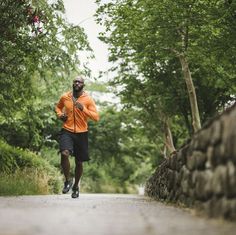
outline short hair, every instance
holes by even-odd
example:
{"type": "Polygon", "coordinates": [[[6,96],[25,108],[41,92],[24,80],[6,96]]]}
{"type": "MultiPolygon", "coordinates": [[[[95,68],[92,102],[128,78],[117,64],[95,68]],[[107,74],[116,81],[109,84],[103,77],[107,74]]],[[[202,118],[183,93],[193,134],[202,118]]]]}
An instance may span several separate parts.
{"type": "Polygon", "coordinates": [[[82,80],[84,83],[85,80],[83,76],[79,75],[77,76],[76,76],[74,80],[73,81],[73,82],[77,80],[81,80],[80,81],[82,80]]]}

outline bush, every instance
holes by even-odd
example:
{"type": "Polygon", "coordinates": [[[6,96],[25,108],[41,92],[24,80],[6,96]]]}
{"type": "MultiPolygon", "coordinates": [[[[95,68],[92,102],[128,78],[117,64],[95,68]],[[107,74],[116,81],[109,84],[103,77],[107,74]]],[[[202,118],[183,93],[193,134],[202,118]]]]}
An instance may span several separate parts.
{"type": "MultiPolygon", "coordinates": [[[[24,190],[20,192],[20,194],[35,194],[36,191],[39,193],[41,194],[54,193],[58,193],[60,189],[61,183],[60,175],[57,169],[49,164],[46,160],[32,152],[11,146],[4,141],[0,140],[0,164],[1,180],[0,182],[1,188],[0,194],[5,195],[7,194],[7,190],[10,190],[10,188],[6,189],[7,186],[3,183],[6,181],[9,181],[9,187],[14,184],[15,181],[18,185],[22,184],[22,186],[18,186],[24,190]],[[30,181],[34,186],[31,189],[33,190],[31,192],[27,191],[27,185],[30,181]],[[1,190],[4,186],[6,190],[1,190]],[[35,192],[34,187],[38,188],[35,192]]],[[[9,191],[9,195],[17,195],[18,193],[13,191],[14,192],[9,191]]]]}

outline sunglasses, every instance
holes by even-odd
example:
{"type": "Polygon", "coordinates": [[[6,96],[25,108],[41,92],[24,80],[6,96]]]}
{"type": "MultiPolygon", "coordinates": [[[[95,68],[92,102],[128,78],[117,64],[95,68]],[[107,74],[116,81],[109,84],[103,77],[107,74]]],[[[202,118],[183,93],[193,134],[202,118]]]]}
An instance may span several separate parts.
{"type": "Polygon", "coordinates": [[[80,84],[84,84],[84,82],[79,80],[74,80],[73,82],[74,84],[79,83],[80,84]]]}

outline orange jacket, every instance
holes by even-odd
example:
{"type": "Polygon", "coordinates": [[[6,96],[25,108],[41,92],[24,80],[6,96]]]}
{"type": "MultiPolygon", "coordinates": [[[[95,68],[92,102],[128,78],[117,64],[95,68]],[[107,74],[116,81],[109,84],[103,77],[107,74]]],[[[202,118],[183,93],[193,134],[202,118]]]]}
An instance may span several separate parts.
{"type": "Polygon", "coordinates": [[[56,113],[59,118],[62,114],[66,114],[68,116],[67,120],[63,123],[63,128],[75,133],[84,132],[88,131],[88,118],[98,122],[99,119],[99,114],[98,114],[94,100],[85,92],[83,92],[81,96],[77,99],[77,102],[81,103],[83,106],[83,111],[82,111],[75,107],[73,101],[72,92],[67,92],[61,97],[55,108],[56,113]]]}

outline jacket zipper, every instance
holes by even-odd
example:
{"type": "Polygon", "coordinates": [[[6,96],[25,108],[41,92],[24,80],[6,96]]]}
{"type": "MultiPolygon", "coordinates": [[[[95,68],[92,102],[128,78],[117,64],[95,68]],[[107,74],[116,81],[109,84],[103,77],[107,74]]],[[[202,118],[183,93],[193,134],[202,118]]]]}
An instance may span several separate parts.
{"type": "MultiPolygon", "coordinates": [[[[76,132],[76,125],[75,125],[75,111],[74,111],[74,103],[72,99],[72,105],[73,105],[73,117],[74,117],[74,134],[76,132]]],[[[72,98],[73,99],[73,98],[72,98]]]]}

